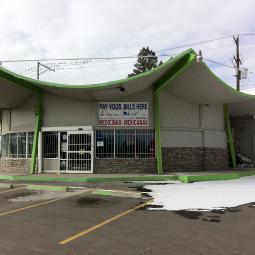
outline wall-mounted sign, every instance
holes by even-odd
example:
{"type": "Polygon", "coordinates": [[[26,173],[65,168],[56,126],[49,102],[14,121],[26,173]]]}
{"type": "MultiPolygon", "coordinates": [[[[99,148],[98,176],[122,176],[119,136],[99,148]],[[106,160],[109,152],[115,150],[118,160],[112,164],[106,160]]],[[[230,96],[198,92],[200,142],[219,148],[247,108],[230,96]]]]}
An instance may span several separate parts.
{"type": "Polygon", "coordinates": [[[104,147],[104,141],[97,141],[97,147],[104,147]]]}
{"type": "Polygon", "coordinates": [[[98,125],[101,126],[149,126],[149,102],[102,102],[98,104],[98,125]]]}

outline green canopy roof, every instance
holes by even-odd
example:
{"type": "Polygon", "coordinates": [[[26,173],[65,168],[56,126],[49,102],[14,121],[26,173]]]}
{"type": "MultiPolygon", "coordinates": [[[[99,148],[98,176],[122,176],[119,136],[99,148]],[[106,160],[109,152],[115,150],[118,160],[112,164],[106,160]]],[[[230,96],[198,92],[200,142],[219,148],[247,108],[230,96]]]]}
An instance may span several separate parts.
{"type": "Polygon", "coordinates": [[[167,61],[160,66],[148,72],[140,74],[136,76],[120,80],[97,84],[87,84],[83,85],[71,84],[61,84],[50,82],[40,81],[26,77],[10,71],[0,66],[0,108],[12,108],[22,103],[33,93],[41,91],[45,91],[70,98],[80,100],[113,100],[137,93],[151,86],[156,87],[162,83],[158,82],[167,75],[168,81],[164,86],[164,90],[172,95],[189,102],[197,104],[225,103],[229,103],[231,108],[236,115],[241,114],[241,109],[238,102],[246,102],[247,108],[244,114],[252,114],[255,110],[255,98],[254,96],[237,91],[217,77],[208,67],[205,63],[196,61],[196,55],[194,50],[190,49],[180,54],[174,58],[167,61]],[[119,88],[124,88],[124,91],[119,88]]]}

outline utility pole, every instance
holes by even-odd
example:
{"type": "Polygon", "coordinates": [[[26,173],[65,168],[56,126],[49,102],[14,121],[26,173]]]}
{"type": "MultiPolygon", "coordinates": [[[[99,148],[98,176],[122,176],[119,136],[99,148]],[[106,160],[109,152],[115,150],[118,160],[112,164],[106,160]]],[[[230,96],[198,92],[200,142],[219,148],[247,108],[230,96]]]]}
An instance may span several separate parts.
{"type": "Polygon", "coordinates": [[[52,71],[55,72],[55,69],[53,69],[39,62],[37,62],[37,80],[39,80],[41,74],[42,74],[48,71],[52,71]],[[44,67],[46,69],[44,71],[40,72],[40,66],[44,67]]]}
{"type": "Polygon", "coordinates": [[[240,81],[241,77],[240,64],[242,65],[242,63],[240,59],[239,52],[239,35],[235,36],[233,36],[234,41],[236,46],[236,56],[234,56],[235,65],[236,71],[235,75],[236,77],[236,88],[239,92],[240,90],[240,81]]]}

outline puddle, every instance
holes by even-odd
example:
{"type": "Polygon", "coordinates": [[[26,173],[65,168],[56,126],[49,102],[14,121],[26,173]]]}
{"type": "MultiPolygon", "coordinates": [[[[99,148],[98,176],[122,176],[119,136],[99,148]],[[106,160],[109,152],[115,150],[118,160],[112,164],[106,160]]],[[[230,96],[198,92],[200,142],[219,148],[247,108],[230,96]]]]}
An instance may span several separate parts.
{"type": "Polygon", "coordinates": [[[233,213],[243,211],[241,209],[237,208],[226,208],[226,211],[229,212],[233,213]]]}
{"type": "Polygon", "coordinates": [[[218,214],[224,214],[227,212],[225,210],[221,209],[214,209],[210,211],[210,212],[218,214]]]}
{"type": "MultiPolygon", "coordinates": [[[[142,192],[151,192],[151,190],[143,187],[144,186],[139,186],[141,187],[135,187],[137,191],[142,192]]],[[[132,188],[132,187],[131,186],[131,188],[132,188]]]]}
{"type": "Polygon", "coordinates": [[[205,218],[202,220],[209,222],[218,223],[222,222],[218,219],[212,218],[205,218]]]}
{"type": "Polygon", "coordinates": [[[93,205],[97,205],[103,203],[101,202],[105,202],[105,200],[101,198],[96,197],[92,197],[86,196],[88,197],[83,197],[78,199],[77,202],[78,206],[84,206],[89,205],[89,206],[93,205]]]}
{"type": "Polygon", "coordinates": [[[250,208],[255,208],[255,202],[251,203],[249,205],[250,208]]]}
{"type": "Polygon", "coordinates": [[[148,206],[144,207],[144,209],[157,208],[163,208],[163,205],[146,205],[148,206]]]}
{"type": "Polygon", "coordinates": [[[191,211],[182,210],[178,211],[175,211],[174,213],[183,217],[184,217],[188,219],[199,219],[200,216],[205,215],[201,212],[197,211],[191,211]]]}

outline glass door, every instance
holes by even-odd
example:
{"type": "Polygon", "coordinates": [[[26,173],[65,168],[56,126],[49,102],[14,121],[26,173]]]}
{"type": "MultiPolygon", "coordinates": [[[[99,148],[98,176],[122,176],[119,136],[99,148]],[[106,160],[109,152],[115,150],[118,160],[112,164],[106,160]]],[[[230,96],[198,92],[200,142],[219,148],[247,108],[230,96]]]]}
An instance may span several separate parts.
{"type": "Polygon", "coordinates": [[[60,152],[61,152],[60,167],[61,172],[78,173],[93,173],[93,131],[69,131],[67,132],[63,132],[63,135],[60,135],[60,145],[61,143],[60,152]]]}

